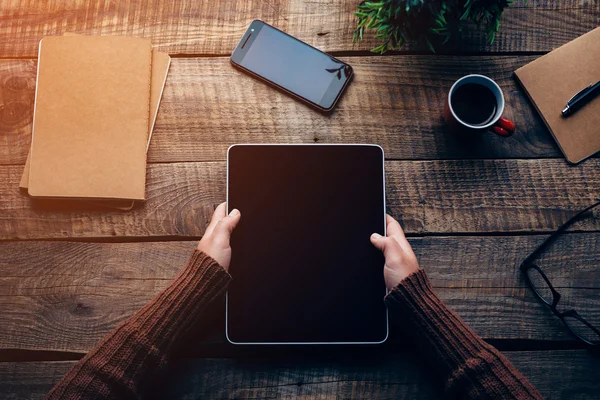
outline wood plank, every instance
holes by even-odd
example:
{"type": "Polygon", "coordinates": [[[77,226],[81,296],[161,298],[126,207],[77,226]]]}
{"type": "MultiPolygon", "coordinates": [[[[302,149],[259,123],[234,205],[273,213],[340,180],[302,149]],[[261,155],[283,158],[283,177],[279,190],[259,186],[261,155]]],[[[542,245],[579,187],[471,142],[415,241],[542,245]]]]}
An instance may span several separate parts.
{"type": "Polygon", "coordinates": [[[3,399],[18,400],[22,399],[27,400],[44,399],[47,392],[53,387],[75,362],[73,361],[62,361],[60,362],[28,362],[18,363],[4,362],[0,363],[0,392],[3,399]]]}
{"type": "MultiPolygon", "coordinates": [[[[6,0],[0,10],[0,57],[36,57],[39,40],[45,35],[58,35],[68,31],[98,35],[133,35],[151,38],[156,47],[172,54],[229,54],[251,21],[259,18],[319,48],[329,52],[372,49],[375,44],[371,36],[360,44],[352,44],[352,33],[357,21],[354,16],[355,2],[338,0],[325,3],[297,0],[243,0],[222,2],[206,1],[190,2],[153,0],[142,2],[79,1],[67,3],[30,0],[6,0]]],[[[600,25],[600,6],[595,1],[565,0],[543,0],[531,1],[520,0],[503,15],[501,31],[494,44],[488,45],[484,31],[473,27],[465,30],[465,34],[445,47],[444,51],[484,51],[501,52],[548,51],[600,25]]],[[[427,50],[414,45],[406,50],[427,50]]]]}
{"type": "MultiPolygon", "coordinates": [[[[430,159],[563,157],[561,153],[535,110],[513,77],[513,70],[533,60],[535,56],[410,56],[350,57],[344,58],[355,68],[355,78],[332,115],[323,115],[231,67],[227,58],[186,58],[173,60],[149,151],[149,162],[217,161],[225,160],[227,147],[235,143],[376,143],[384,147],[387,159],[430,159]],[[448,131],[441,116],[447,92],[455,80],[468,73],[480,73],[496,79],[505,92],[506,106],[505,115],[516,123],[518,131],[512,138],[504,139],[490,133],[472,137],[460,137],[448,131]]],[[[0,60],[0,164],[24,164],[30,144],[37,63],[31,60],[0,60]]]]}
{"type": "MultiPolygon", "coordinates": [[[[314,398],[424,399],[443,398],[441,385],[431,378],[431,367],[417,364],[413,358],[405,354],[364,360],[355,360],[350,353],[344,360],[323,361],[275,360],[248,361],[228,360],[222,364],[222,360],[193,360],[177,365],[169,376],[169,384],[164,391],[168,398],[281,398],[304,396],[314,398]],[[189,379],[190,372],[199,379],[189,379]]],[[[600,389],[596,372],[600,364],[600,360],[583,351],[552,351],[548,352],[507,352],[507,356],[540,391],[545,398],[593,398],[600,389]]]]}
{"type": "MultiPolygon", "coordinates": [[[[554,230],[576,212],[594,202],[598,195],[597,189],[600,185],[600,159],[591,159],[573,168],[560,159],[546,160],[472,160],[450,161],[386,161],[387,204],[389,212],[401,220],[408,234],[510,232],[548,232],[554,230]]],[[[58,201],[35,202],[17,187],[23,166],[0,166],[0,239],[85,238],[122,238],[129,241],[136,237],[173,237],[187,236],[198,237],[202,234],[215,206],[225,200],[226,171],[224,162],[210,163],[149,164],[147,176],[146,201],[128,212],[95,208],[81,203],[58,201]]],[[[588,231],[600,229],[600,218],[589,218],[576,229],[588,231]]]]}
{"type": "Polygon", "coordinates": [[[19,163],[23,164],[29,150],[31,139],[37,68],[37,62],[30,60],[0,60],[0,164],[14,164],[19,163]]]}
{"type": "MultiPolygon", "coordinates": [[[[414,360],[414,356],[401,353],[377,359],[350,359],[350,355],[342,359],[338,358],[325,360],[301,359],[274,359],[254,360],[212,359],[180,360],[174,363],[165,382],[168,382],[156,392],[164,398],[175,399],[206,398],[232,399],[241,398],[287,398],[294,397],[319,398],[422,399],[443,398],[441,389],[424,366],[419,366],[414,360]]],[[[594,398],[600,389],[596,373],[600,361],[583,350],[557,351],[509,352],[505,353],[514,365],[527,376],[546,399],[573,399],[594,398]]],[[[73,361],[56,362],[0,363],[0,393],[13,400],[26,400],[41,399],[71,366],[73,361]]]]}
{"type": "MultiPolygon", "coordinates": [[[[87,352],[103,336],[149,301],[154,295],[167,286],[170,280],[183,267],[195,245],[196,241],[119,243],[45,242],[0,242],[0,323],[0,349],[18,349],[87,352]]],[[[545,236],[527,235],[523,236],[455,237],[427,237],[410,239],[422,266],[427,272],[439,296],[482,336],[489,339],[573,340],[559,320],[533,296],[521,277],[517,266],[545,236]]],[[[541,259],[540,263],[563,296],[561,303],[565,308],[575,308],[591,322],[600,325],[600,272],[597,267],[600,261],[600,233],[573,233],[566,236],[541,259]]],[[[203,335],[198,335],[199,353],[205,352],[207,346],[218,354],[232,352],[232,347],[225,345],[223,307],[215,306],[214,315],[203,335]]]]}

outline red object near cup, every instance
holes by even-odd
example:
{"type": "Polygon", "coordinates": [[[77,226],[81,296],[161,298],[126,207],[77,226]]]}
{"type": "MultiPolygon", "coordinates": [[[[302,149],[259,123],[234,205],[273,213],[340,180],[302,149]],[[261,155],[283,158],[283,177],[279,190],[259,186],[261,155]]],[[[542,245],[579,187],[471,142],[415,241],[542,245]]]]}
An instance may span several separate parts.
{"type": "Polygon", "coordinates": [[[487,131],[491,131],[502,137],[510,137],[515,131],[515,123],[501,116],[504,111],[505,102],[503,94],[496,82],[486,76],[473,74],[462,77],[454,83],[449,92],[445,103],[444,112],[444,118],[449,127],[456,132],[467,133],[482,133],[487,131]],[[458,117],[452,105],[453,95],[457,89],[466,84],[471,84],[482,85],[492,92],[496,100],[496,105],[494,115],[489,121],[484,124],[476,125],[470,124],[458,117]]]}

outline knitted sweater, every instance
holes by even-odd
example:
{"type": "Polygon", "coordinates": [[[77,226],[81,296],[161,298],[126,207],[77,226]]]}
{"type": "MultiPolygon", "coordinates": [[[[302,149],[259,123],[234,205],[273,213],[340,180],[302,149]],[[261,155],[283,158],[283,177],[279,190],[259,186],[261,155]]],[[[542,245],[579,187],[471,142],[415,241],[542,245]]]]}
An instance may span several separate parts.
{"type": "MultiPolygon", "coordinates": [[[[172,348],[193,327],[203,324],[207,306],[216,298],[224,294],[231,277],[218,263],[204,253],[194,251],[186,266],[166,289],[155,297],[151,302],[111,332],[91,351],[71,368],[49,393],[45,399],[138,399],[143,397],[158,376],[165,371],[172,348]]],[[[406,330],[414,332],[415,339],[422,348],[431,364],[436,365],[446,381],[446,390],[451,395],[463,398],[480,399],[484,398],[537,399],[542,398],[534,387],[494,348],[485,342],[464,324],[460,318],[446,307],[433,292],[422,268],[405,279],[387,295],[385,300],[389,308],[391,319],[402,320],[406,330]]]]}

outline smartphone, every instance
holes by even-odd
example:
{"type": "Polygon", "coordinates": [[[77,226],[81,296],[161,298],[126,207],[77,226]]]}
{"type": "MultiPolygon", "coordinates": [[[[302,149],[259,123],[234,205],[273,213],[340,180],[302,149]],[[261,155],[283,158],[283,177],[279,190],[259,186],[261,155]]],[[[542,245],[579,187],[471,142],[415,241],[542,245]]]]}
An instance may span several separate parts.
{"type": "Polygon", "coordinates": [[[251,23],[231,56],[231,61],[234,66],[272,85],[322,111],[327,112],[332,110],[352,77],[353,71],[351,66],[259,20],[255,20],[251,23]]]}

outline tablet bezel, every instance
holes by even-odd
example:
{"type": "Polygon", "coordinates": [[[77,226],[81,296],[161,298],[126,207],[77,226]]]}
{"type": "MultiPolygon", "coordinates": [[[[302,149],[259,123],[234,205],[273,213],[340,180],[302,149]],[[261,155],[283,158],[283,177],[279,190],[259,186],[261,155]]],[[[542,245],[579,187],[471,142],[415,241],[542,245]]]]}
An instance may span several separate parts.
{"type": "MultiPolygon", "coordinates": [[[[246,144],[233,144],[227,149],[226,176],[226,211],[228,215],[229,211],[229,152],[233,147],[262,146],[294,147],[305,146],[326,146],[347,147],[351,146],[370,147],[376,147],[380,149],[382,156],[383,210],[383,233],[385,237],[387,233],[386,226],[386,199],[385,154],[383,149],[380,145],[374,144],[289,144],[267,143],[250,143],[246,144]]],[[[389,336],[389,313],[386,306],[386,332],[385,336],[381,341],[373,342],[236,342],[230,339],[229,334],[228,317],[229,301],[228,292],[227,290],[225,302],[225,333],[227,341],[234,345],[373,345],[385,343],[389,336]]],[[[388,292],[388,288],[385,289],[384,297],[388,292]]],[[[383,265],[382,267],[382,275],[383,273],[383,265]]]]}

